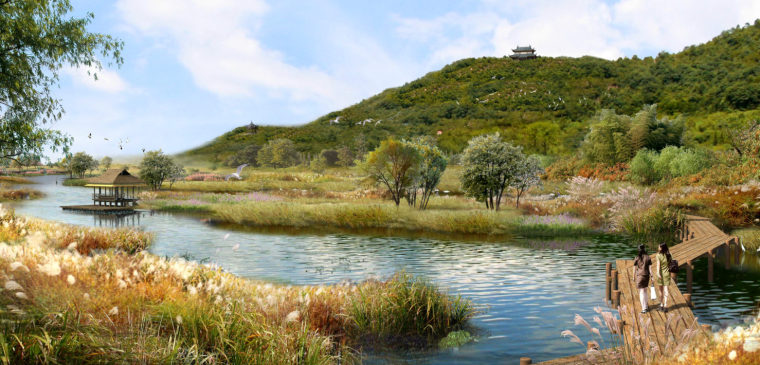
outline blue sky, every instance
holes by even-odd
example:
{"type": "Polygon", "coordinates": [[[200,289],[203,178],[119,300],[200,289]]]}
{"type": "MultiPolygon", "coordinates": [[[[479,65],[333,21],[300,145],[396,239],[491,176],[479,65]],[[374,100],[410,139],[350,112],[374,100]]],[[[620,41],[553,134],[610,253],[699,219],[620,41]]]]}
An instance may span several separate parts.
{"type": "Polygon", "coordinates": [[[532,44],[540,55],[575,57],[589,55],[610,59],[622,57],[655,55],[662,50],[677,52],[692,44],[704,43],[726,29],[760,18],[760,2],[748,0],[705,1],[701,0],[658,1],[654,0],[585,0],[551,1],[545,0],[385,1],[205,0],[71,0],[77,15],[92,11],[96,17],[90,30],[118,37],[125,42],[123,67],[100,70],[97,82],[82,69],[64,68],[56,97],[60,98],[67,114],[52,127],[74,136],[73,152],[85,151],[97,157],[108,155],[117,159],[141,156],[141,148],[175,153],[194,147],[236,127],[252,122],[262,125],[299,125],[426,74],[463,57],[504,56],[515,45],[532,44]]]}

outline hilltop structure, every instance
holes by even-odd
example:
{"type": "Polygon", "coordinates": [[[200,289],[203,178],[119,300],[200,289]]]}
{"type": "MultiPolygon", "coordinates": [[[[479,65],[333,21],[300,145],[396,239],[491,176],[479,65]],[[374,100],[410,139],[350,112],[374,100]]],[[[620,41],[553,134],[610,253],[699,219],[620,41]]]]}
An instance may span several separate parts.
{"type": "Polygon", "coordinates": [[[530,46],[524,47],[519,46],[511,50],[515,53],[508,56],[512,59],[519,60],[526,60],[535,59],[538,57],[535,53],[536,50],[530,46]]]}

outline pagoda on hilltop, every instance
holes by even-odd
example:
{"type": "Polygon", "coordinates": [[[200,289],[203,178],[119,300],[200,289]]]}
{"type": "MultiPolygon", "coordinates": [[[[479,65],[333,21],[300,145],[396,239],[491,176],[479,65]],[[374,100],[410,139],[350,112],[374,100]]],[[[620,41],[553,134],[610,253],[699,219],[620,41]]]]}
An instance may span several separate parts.
{"type": "Polygon", "coordinates": [[[524,47],[519,46],[511,50],[515,53],[508,56],[512,59],[519,60],[526,60],[535,59],[538,57],[535,53],[535,49],[530,46],[524,47]]]}

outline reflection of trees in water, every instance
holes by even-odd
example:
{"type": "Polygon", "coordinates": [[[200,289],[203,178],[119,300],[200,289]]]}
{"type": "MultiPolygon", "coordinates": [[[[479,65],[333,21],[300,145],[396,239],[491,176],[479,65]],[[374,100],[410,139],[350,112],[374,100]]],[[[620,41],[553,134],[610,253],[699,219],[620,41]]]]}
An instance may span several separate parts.
{"type": "Polygon", "coordinates": [[[93,214],[93,225],[97,227],[119,228],[122,227],[136,227],[140,225],[140,219],[143,213],[141,212],[132,212],[134,213],[118,214],[93,214]]]}

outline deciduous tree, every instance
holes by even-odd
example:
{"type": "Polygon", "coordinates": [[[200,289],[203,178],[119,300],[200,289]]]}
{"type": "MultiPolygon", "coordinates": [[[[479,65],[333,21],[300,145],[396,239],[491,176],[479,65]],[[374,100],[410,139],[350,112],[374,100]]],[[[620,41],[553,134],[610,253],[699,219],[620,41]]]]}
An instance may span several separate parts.
{"type": "Polygon", "coordinates": [[[382,142],[378,148],[368,154],[367,160],[361,166],[362,170],[375,180],[377,184],[384,185],[389,191],[398,208],[403,193],[412,181],[420,165],[420,158],[419,154],[415,148],[411,146],[395,140],[391,139],[382,142]]]}
{"type": "Polygon", "coordinates": [[[143,180],[154,190],[159,190],[163,182],[171,177],[175,167],[175,164],[173,160],[170,156],[166,155],[160,149],[156,151],[149,151],[145,153],[145,156],[138,166],[139,170],[139,177],[143,180]]]}
{"type": "Polygon", "coordinates": [[[294,146],[293,142],[287,139],[278,139],[270,141],[259,150],[257,159],[259,163],[264,166],[278,168],[282,168],[291,166],[297,164],[299,160],[299,155],[294,146]]]}
{"type": "Polygon", "coordinates": [[[513,184],[518,172],[519,161],[522,155],[520,147],[516,147],[509,143],[502,141],[499,132],[492,134],[478,136],[469,141],[468,146],[462,154],[462,162],[463,168],[460,175],[461,185],[467,196],[472,197],[481,202],[485,202],[489,209],[499,210],[504,190],[513,184]]]}

